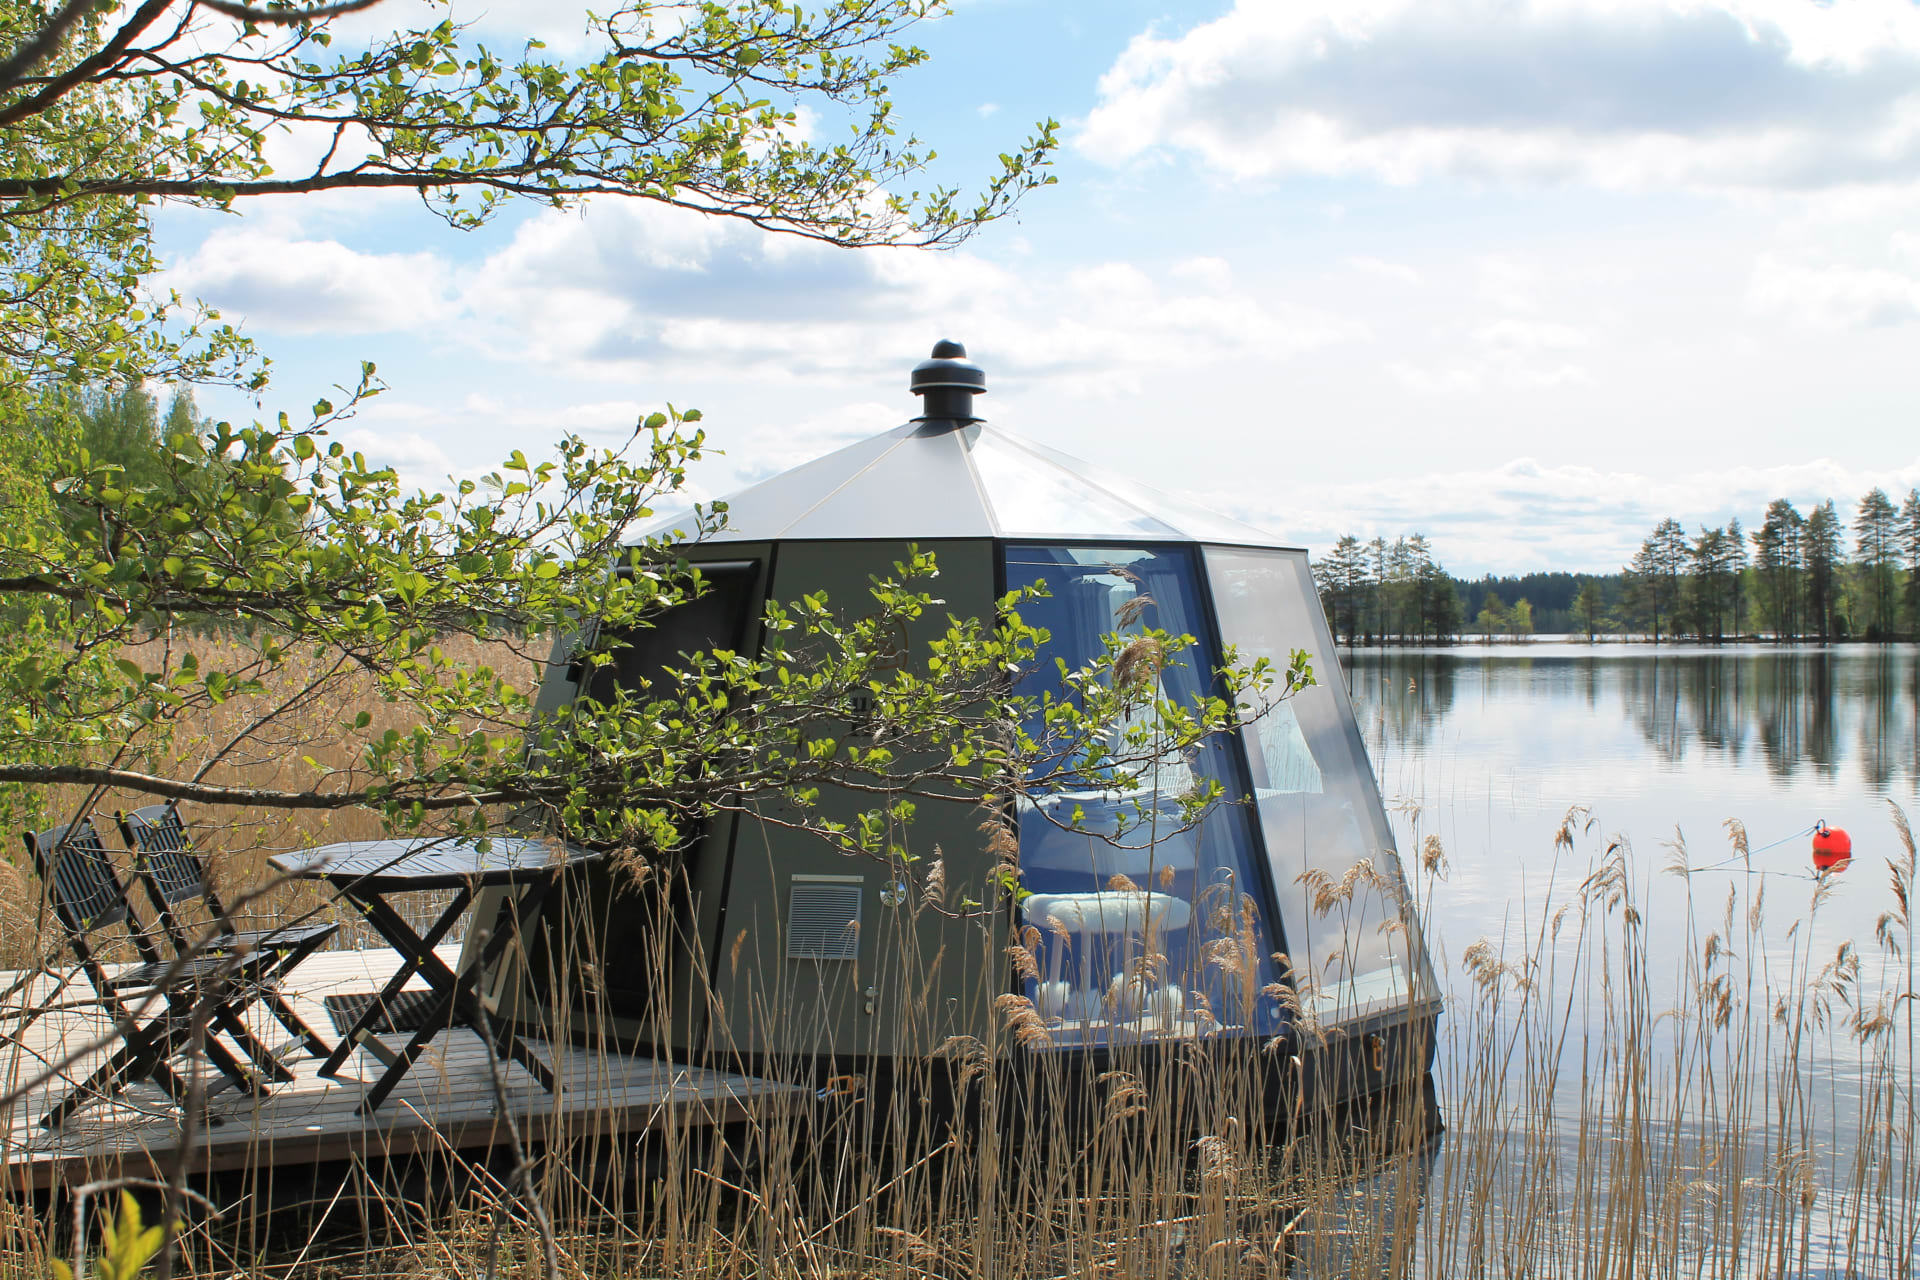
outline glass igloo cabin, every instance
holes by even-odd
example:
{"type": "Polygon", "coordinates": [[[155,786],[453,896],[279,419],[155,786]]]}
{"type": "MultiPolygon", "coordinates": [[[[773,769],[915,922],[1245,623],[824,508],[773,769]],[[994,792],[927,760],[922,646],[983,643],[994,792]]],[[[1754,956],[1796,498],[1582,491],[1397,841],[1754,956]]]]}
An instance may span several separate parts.
{"type": "MultiPolygon", "coordinates": [[[[1256,1037],[1265,1045],[1315,1024],[1303,1045],[1356,1045],[1333,1088],[1342,1095],[1380,1086],[1391,1062],[1428,1061],[1438,1003],[1386,816],[1304,553],[1250,527],[1004,431],[974,415],[986,379],[958,343],[944,342],[911,373],[922,416],[726,497],[726,529],[687,548],[712,590],[643,633],[592,680],[627,681],[696,649],[754,647],[765,604],[823,591],[837,604],[856,601],[914,545],[937,556],[940,595],[953,615],[989,617],[1005,591],[1045,583],[1020,614],[1051,636],[1025,691],[1061,693],[1054,656],[1075,669],[1104,653],[1103,637],[1150,625],[1198,642],[1160,674],[1165,695],[1188,702],[1214,680],[1226,645],[1285,671],[1295,648],[1309,652],[1317,683],[1230,735],[1152,767],[1139,783],[1177,796],[1200,774],[1220,780],[1226,797],[1196,825],[1146,823],[1114,835],[1142,809],[1139,796],[1091,790],[1031,794],[1017,802],[1021,897],[986,922],[911,911],[904,881],[777,823],[722,818],[683,856],[682,891],[667,908],[610,890],[594,897],[590,929],[603,937],[595,977],[621,1037],[683,1060],[715,1055],[750,1067],[807,1058],[830,1072],[858,1060],[925,1052],[954,1034],[983,1038],[1011,995],[1027,997],[1057,1052],[1108,1051],[1117,1045],[1256,1037]],[[673,990],[660,991],[655,948],[637,940],[668,936],[673,990]],[[1037,975],[1009,960],[1010,941],[1031,942],[1037,975]],[[1351,891],[1315,910],[1315,880],[1351,891]]],[[[922,803],[910,838],[922,851],[940,845],[949,884],[982,884],[991,865],[973,803],[922,803]]],[[[558,653],[541,702],[553,707],[580,694],[558,653]]],[[[909,639],[921,645],[944,629],[944,618],[909,639]]]]}

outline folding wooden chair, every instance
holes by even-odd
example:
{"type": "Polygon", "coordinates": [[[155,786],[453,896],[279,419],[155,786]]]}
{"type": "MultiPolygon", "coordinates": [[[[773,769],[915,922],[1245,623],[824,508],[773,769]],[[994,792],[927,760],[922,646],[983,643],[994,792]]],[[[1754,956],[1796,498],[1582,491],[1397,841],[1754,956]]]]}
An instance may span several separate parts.
{"type": "Polygon", "coordinates": [[[235,929],[206,874],[205,866],[194,851],[176,806],[161,804],[118,814],[119,827],[134,856],[134,864],[167,938],[178,955],[256,952],[266,956],[255,993],[282,1026],[295,1036],[312,1056],[326,1060],[334,1051],[292,1007],[279,986],[280,980],[337,933],[339,925],[331,922],[246,931],[235,929]],[[175,912],[180,904],[202,900],[218,933],[196,947],[175,912]]]}
{"type": "Polygon", "coordinates": [[[266,1089],[253,1070],[213,1035],[216,1029],[231,1034],[254,1065],[282,1078],[291,1078],[254,1038],[230,1006],[235,992],[257,980],[262,958],[244,953],[163,959],[139,922],[91,818],[24,836],[74,955],[114,1024],[122,1044],[88,1078],[71,1088],[41,1119],[42,1126],[55,1128],[81,1107],[138,1079],[151,1079],[183,1106],[188,1102],[192,1082],[172,1061],[191,1050],[196,1024],[205,1022],[200,1047],[221,1078],[206,1083],[203,1098],[231,1086],[261,1095],[266,1089]],[[113,924],[122,926],[141,963],[111,974],[94,954],[92,938],[113,924]]]}

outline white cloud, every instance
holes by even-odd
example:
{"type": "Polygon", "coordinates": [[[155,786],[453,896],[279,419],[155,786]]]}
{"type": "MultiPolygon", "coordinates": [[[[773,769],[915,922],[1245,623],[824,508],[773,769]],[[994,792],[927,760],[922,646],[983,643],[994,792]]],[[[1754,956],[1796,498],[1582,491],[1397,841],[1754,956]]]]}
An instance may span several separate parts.
{"type": "MultiPolygon", "coordinates": [[[[290,122],[272,126],[266,133],[263,153],[277,178],[298,179],[324,172],[341,172],[379,155],[378,143],[367,129],[356,125],[340,129],[318,122],[290,122]]],[[[358,205],[417,201],[417,195],[402,189],[375,189],[305,193],[296,198],[302,216],[311,216],[317,207],[351,202],[358,205]]]]}
{"type": "Polygon", "coordinates": [[[1394,361],[1387,366],[1388,373],[1396,382],[1422,395],[1443,396],[1469,395],[1479,392],[1485,384],[1485,371],[1477,366],[1467,366],[1431,369],[1417,366],[1401,361],[1394,361]]]}
{"type": "Polygon", "coordinates": [[[1594,338],[1586,329],[1551,320],[1509,315],[1476,325],[1468,334],[1471,354],[1437,366],[1425,366],[1404,360],[1389,361],[1386,371],[1396,383],[1422,396],[1456,399],[1497,390],[1542,391],[1593,383],[1593,378],[1583,366],[1566,361],[1563,353],[1590,347],[1594,338]]]}
{"type": "Polygon", "coordinates": [[[900,402],[859,401],[842,405],[792,422],[765,425],[745,431],[726,449],[743,484],[751,484],[899,425],[905,413],[900,402]]]}
{"type": "Polygon", "coordinates": [[[1104,163],[1121,164],[1172,151],[1189,153],[1234,179],[1300,175],[1366,176],[1401,185],[1440,176],[1472,181],[1577,182],[1612,188],[1819,188],[1909,180],[1920,173],[1920,9],[1898,0],[1518,0],[1240,0],[1230,13],[1173,36],[1150,30],[1134,39],[1100,81],[1100,98],[1076,136],[1081,151],[1104,163]]]}
{"type": "Polygon", "coordinates": [[[341,441],[381,465],[393,466],[408,486],[429,488],[444,485],[449,476],[472,479],[497,468],[510,447],[523,446],[530,455],[564,433],[580,434],[597,447],[617,447],[635,432],[637,422],[660,406],[627,399],[550,403],[532,403],[474,391],[454,399],[427,402],[406,399],[403,394],[389,392],[361,406],[353,422],[336,433],[341,441]],[[475,439],[487,439],[490,444],[475,449],[475,439]]]}
{"type": "Polygon", "coordinates": [[[1814,266],[1786,262],[1767,254],[1756,262],[1749,289],[1749,300],[1756,310],[1816,328],[1845,329],[1891,326],[1920,320],[1920,276],[1886,266],[1832,265],[1814,266]]]}
{"type": "Polygon", "coordinates": [[[1507,311],[1532,312],[1539,308],[1538,294],[1552,273],[1540,263],[1519,261],[1509,257],[1488,256],[1475,263],[1477,297],[1507,311]]]}
{"type": "Polygon", "coordinates": [[[451,312],[449,272],[444,262],[432,253],[381,254],[360,252],[336,241],[291,238],[262,226],[244,226],[212,232],[192,255],[167,271],[163,283],[220,307],[230,318],[244,317],[250,327],[278,333],[372,333],[410,330],[441,321],[451,312]]]}
{"type": "Polygon", "coordinates": [[[1413,267],[1369,256],[1359,255],[1346,259],[1347,265],[1360,272],[1415,286],[1420,285],[1422,278],[1420,272],[1413,267]]]}
{"type": "Polygon", "coordinates": [[[550,424],[563,430],[588,435],[628,435],[637,429],[637,425],[658,406],[645,406],[635,400],[618,399],[575,404],[544,412],[541,416],[550,424]]]}
{"type": "Polygon", "coordinates": [[[354,45],[403,30],[430,29],[448,19],[469,28],[469,39],[486,43],[495,52],[510,57],[519,53],[525,39],[539,39],[549,46],[545,56],[556,57],[582,53],[589,45],[588,13],[603,6],[574,3],[569,0],[431,0],[389,0],[366,11],[333,20],[329,25],[339,44],[354,45]]]}
{"type": "Polygon", "coordinates": [[[1591,338],[1585,331],[1569,325],[1508,317],[1485,324],[1474,331],[1473,338],[1483,346],[1497,351],[1520,353],[1548,350],[1566,350],[1588,346],[1591,338]]]}
{"type": "Polygon", "coordinates": [[[1525,367],[1509,369],[1504,374],[1509,384],[1519,389],[1550,389],[1559,387],[1592,384],[1594,379],[1584,367],[1568,363],[1562,363],[1548,367],[1525,367]]]}
{"type": "Polygon", "coordinates": [[[370,409],[362,415],[362,424],[339,432],[338,438],[348,449],[364,453],[372,465],[394,468],[403,485],[411,489],[440,490],[455,470],[453,461],[440,444],[420,431],[405,429],[400,423],[426,416],[412,413],[403,405],[383,412],[370,409]]]}
{"type": "Polygon", "coordinates": [[[1226,292],[1232,288],[1233,274],[1231,265],[1226,259],[1215,256],[1188,258],[1174,264],[1170,273],[1177,279],[1191,281],[1212,292],[1226,292]]]}
{"type": "Polygon", "coordinates": [[[1158,273],[1118,260],[1016,272],[968,252],[846,251],[654,206],[600,202],[584,216],[541,214],[521,226],[513,241],[473,272],[462,301],[494,348],[584,376],[632,378],[669,367],[680,377],[778,375],[791,379],[893,377],[896,352],[923,347],[932,336],[990,336],[996,375],[1076,380],[1110,395],[1125,393],[1144,369],[1197,368],[1239,358],[1279,359],[1368,335],[1366,327],[1345,317],[1253,294],[1235,286],[1231,264],[1220,258],[1192,258],[1158,273]]]}

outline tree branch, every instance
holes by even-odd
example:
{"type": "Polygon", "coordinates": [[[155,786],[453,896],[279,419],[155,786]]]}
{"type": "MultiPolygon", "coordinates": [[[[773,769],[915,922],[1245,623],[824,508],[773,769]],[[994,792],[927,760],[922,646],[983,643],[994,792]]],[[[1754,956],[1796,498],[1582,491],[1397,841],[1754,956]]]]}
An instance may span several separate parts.
{"type": "MultiPolygon", "coordinates": [[[[168,799],[191,801],[208,805],[327,811],[381,804],[397,795],[391,787],[325,792],[230,786],[170,778],[129,769],[85,764],[0,764],[0,782],[33,785],[71,784],[127,790],[168,799]]],[[[518,788],[474,792],[466,791],[405,798],[425,810],[440,811],[533,799],[547,790],[542,788],[518,788]]]]}
{"type": "Polygon", "coordinates": [[[37,34],[24,43],[0,68],[0,93],[18,87],[32,68],[51,54],[67,33],[89,9],[105,4],[107,0],[69,0],[68,4],[37,34]]]}
{"type": "Polygon", "coordinates": [[[0,127],[11,125],[37,114],[61,99],[78,85],[107,68],[124,54],[134,40],[172,4],[175,0],[148,0],[122,26],[112,39],[93,56],[83,60],[61,75],[53,78],[37,93],[0,110],[0,127]]]}
{"type": "Polygon", "coordinates": [[[696,213],[742,220],[761,229],[834,244],[885,243],[919,247],[941,246],[966,234],[965,224],[926,227],[918,238],[904,238],[868,227],[860,237],[849,236],[852,225],[842,228],[810,218],[806,209],[773,210],[737,193],[713,190],[700,181],[682,181],[676,189],[699,193],[704,199],[690,201],[612,178],[591,178],[556,188],[533,174],[516,171],[454,171],[376,172],[358,168],[291,179],[227,182],[204,179],[168,179],[133,177],[89,181],[70,174],[42,178],[0,180],[0,203],[44,199],[52,207],[101,196],[141,196],[182,199],[221,200],[270,195],[307,194],[334,190],[399,189],[428,193],[459,187],[481,187],[511,195],[570,201],[592,195],[615,195],[645,199],[696,213]]]}

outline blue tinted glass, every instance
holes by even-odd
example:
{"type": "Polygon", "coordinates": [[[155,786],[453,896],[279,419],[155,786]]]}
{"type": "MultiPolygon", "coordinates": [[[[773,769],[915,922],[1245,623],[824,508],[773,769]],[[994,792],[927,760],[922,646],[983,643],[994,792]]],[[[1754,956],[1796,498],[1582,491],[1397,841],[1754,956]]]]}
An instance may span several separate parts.
{"type": "MultiPolygon", "coordinates": [[[[1020,801],[1019,836],[1024,897],[1019,918],[1040,970],[1024,984],[1058,1046],[1177,1036],[1272,1033],[1281,1020],[1278,1003],[1263,990],[1276,980],[1265,908],[1269,893],[1257,860],[1250,813],[1239,803],[1217,803],[1194,825],[1182,825],[1178,800],[1201,779],[1218,779],[1229,802],[1250,794],[1235,745],[1222,735],[1185,754],[1141,752],[1133,787],[1038,790],[1020,801]]],[[[1049,595],[1021,606],[1022,618],[1050,633],[1037,668],[1022,675],[1016,688],[1036,700],[1071,696],[1054,658],[1071,670],[1106,661],[1105,637],[1158,629],[1198,641],[1160,671],[1160,696],[1186,705],[1212,693],[1220,652],[1192,553],[1185,548],[1014,546],[1007,549],[1008,589],[1044,584],[1049,595]]],[[[1043,774],[1072,753],[1065,745],[1043,774]]]]}

